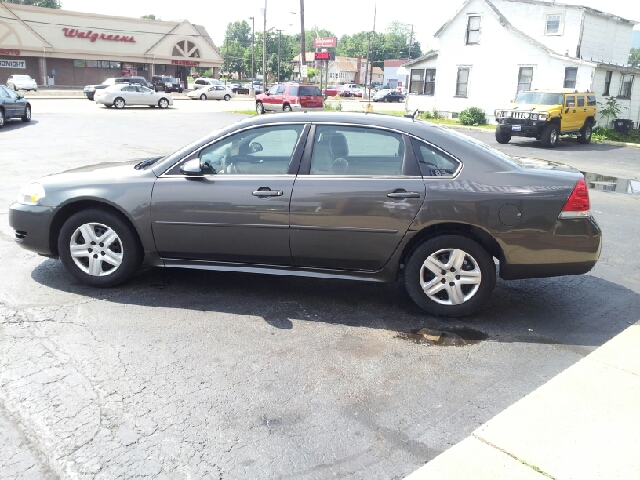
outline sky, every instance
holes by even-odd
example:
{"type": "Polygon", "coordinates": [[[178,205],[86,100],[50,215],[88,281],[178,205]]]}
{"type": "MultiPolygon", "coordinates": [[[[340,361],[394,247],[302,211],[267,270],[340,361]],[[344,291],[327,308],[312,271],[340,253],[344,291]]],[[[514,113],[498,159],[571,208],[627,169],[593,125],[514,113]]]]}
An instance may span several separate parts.
{"type": "MultiPolygon", "coordinates": [[[[376,31],[384,31],[389,22],[396,20],[408,24],[414,24],[415,39],[420,42],[423,53],[432,48],[437,48],[437,42],[432,36],[463,4],[465,0],[411,0],[402,2],[366,0],[347,1],[335,0],[305,0],[305,29],[309,30],[314,26],[331,30],[338,36],[373,29],[374,5],[377,5],[376,31]]],[[[205,27],[217,45],[222,45],[226,27],[229,22],[245,20],[251,25],[249,17],[254,16],[256,32],[263,29],[262,11],[266,0],[225,0],[221,1],[203,0],[178,1],[156,0],[61,0],[63,9],[109,15],[137,17],[148,14],[153,14],[163,20],[178,20],[185,19],[205,27]]],[[[300,31],[300,0],[267,0],[267,28],[282,29],[284,34],[292,34],[300,31]]],[[[609,13],[640,22],[640,0],[566,0],[561,3],[584,5],[609,13]]]]}

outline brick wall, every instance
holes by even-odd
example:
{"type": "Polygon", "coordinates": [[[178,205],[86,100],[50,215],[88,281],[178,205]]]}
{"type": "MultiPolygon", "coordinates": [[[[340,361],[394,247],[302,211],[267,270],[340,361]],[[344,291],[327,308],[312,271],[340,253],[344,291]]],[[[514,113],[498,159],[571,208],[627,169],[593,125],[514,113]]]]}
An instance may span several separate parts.
{"type": "MultiPolygon", "coordinates": [[[[55,86],[71,86],[80,87],[92,84],[100,84],[106,79],[112,77],[122,77],[122,63],[120,68],[75,67],[73,59],[61,59],[47,58],[47,74],[51,75],[52,70],[56,70],[55,79],[55,86]]],[[[137,76],[145,77],[148,81],[150,78],[150,71],[145,71],[138,68],[137,76]]]]}
{"type": "Polygon", "coordinates": [[[0,84],[5,84],[10,75],[30,75],[40,86],[43,80],[40,74],[39,67],[39,57],[25,57],[3,56],[0,55],[0,60],[24,60],[26,63],[26,69],[12,68],[0,68],[0,84]]]}

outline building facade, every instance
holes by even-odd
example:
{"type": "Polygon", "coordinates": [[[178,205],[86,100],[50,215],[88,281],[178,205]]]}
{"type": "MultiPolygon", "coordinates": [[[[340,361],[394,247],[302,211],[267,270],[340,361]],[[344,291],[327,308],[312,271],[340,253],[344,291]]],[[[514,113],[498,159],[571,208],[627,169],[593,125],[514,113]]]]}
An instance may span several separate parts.
{"type": "Polygon", "coordinates": [[[383,84],[387,85],[391,88],[404,87],[407,80],[407,76],[404,72],[404,67],[402,67],[408,60],[390,59],[384,61],[384,77],[383,84]]]}
{"type": "Polygon", "coordinates": [[[620,117],[640,121],[640,87],[635,77],[640,77],[640,69],[626,66],[635,22],[584,7],[532,0],[468,0],[463,6],[435,35],[440,41],[439,51],[404,64],[410,75],[407,109],[433,110],[454,113],[473,106],[482,108],[491,120],[495,109],[507,106],[520,90],[569,88],[596,93],[598,103],[614,95],[624,111],[620,117]]]}
{"type": "Polygon", "coordinates": [[[205,67],[213,69],[215,77],[224,60],[205,29],[188,21],[172,22],[100,15],[4,3],[0,3],[0,82],[4,83],[9,75],[28,74],[41,85],[77,86],[100,83],[110,77],[139,75],[149,79],[156,73],[179,78],[185,82],[192,67],[205,67]]]}

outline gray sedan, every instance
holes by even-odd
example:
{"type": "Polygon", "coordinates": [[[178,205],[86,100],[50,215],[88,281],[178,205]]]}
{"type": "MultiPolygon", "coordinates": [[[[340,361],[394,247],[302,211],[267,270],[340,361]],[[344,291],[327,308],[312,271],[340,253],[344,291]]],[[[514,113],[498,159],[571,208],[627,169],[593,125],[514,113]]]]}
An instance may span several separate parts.
{"type": "Polygon", "coordinates": [[[21,189],[18,201],[11,205],[9,221],[21,246],[46,256],[59,256],[67,270],[78,279],[97,288],[119,284],[131,277],[142,263],[158,266],[388,282],[402,279],[412,299],[423,309],[434,314],[457,316],[469,314],[484,305],[496,283],[496,261],[503,280],[587,273],[595,265],[601,250],[601,231],[590,213],[587,186],[581,173],[560,166],[536,161],[520,162],[458,133],[418,120],[373,115],[326,112],[258,117],[241,121],[167,156],[133,163],[94,165],[44,178],[21,189]]]}

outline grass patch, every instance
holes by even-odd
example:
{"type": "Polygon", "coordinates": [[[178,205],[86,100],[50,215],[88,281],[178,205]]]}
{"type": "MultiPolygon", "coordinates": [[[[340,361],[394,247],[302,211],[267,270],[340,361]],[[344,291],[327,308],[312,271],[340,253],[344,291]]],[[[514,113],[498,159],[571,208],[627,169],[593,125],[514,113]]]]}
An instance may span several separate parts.
{"type": "MultiPolygon", "coordinates": [[[[425,120],[436,124],[456,126],[461,126],[460,122],[453,119],[438,119],[433,118],[425,120]]],[[[486,124],[482,125],[475,125],[472,127],[493,131],[495,131],[495,125],[486,124]]]]}
{"type": "Polygon", "coordinates": [[[254,110],[234,110],[226,112],[229,113],[233,113],[246,115],[257,116],[257,112],[254,110]]]}
{"type": "Polygon", "coordinates": [[[595,142],[606,140],[621,142],[630,143],[640,144],[640,129],[629,129],[629,135],[625,136],[619,133],[612,129],[600,127],[596,127],[592,133],[592,140],[597,141],[595,142]]]}

